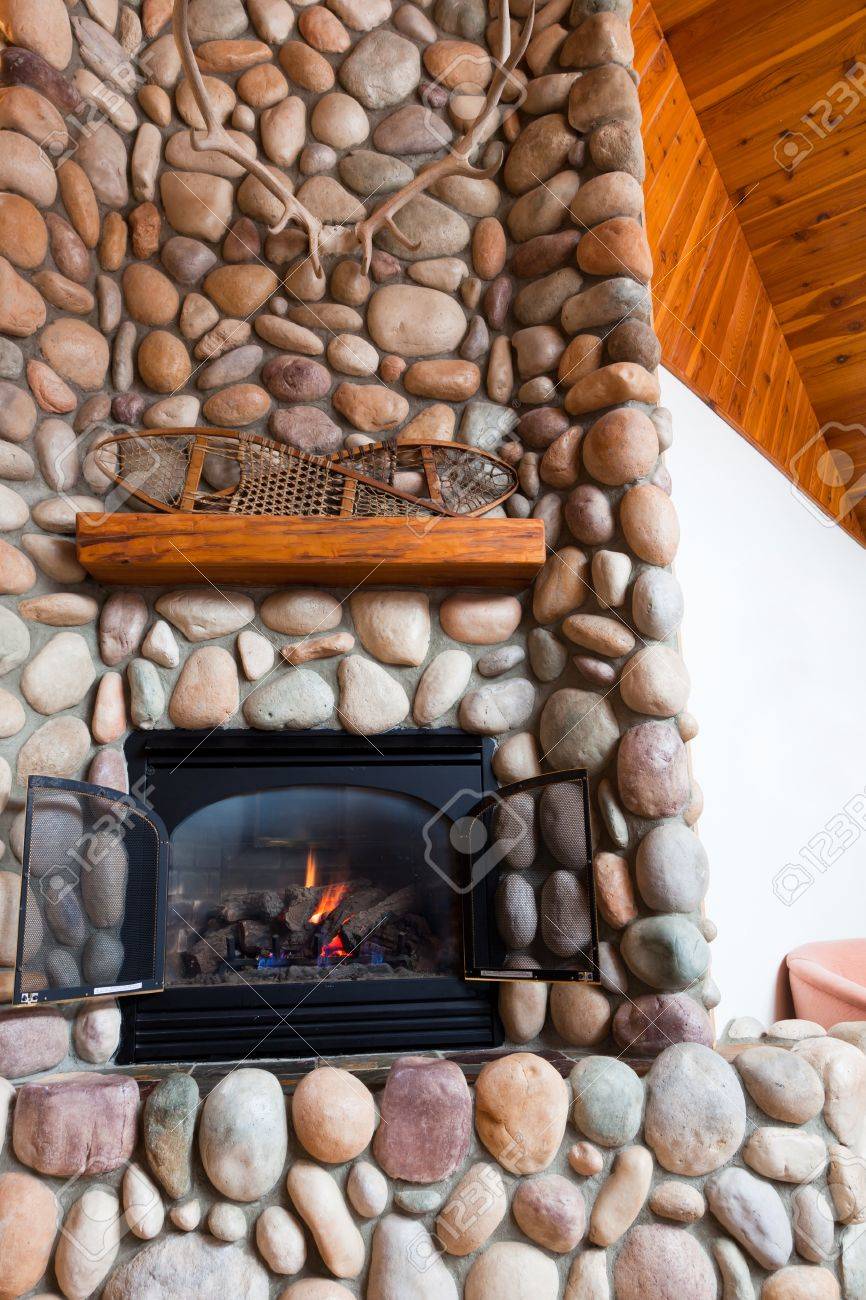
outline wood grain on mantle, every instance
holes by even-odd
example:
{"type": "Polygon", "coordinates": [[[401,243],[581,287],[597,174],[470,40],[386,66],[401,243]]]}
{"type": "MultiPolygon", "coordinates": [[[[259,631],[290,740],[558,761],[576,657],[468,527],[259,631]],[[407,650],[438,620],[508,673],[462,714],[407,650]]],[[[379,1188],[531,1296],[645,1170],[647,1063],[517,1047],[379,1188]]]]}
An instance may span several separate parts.
{"type": "Polygon", "coordinates": [[[77,548],[79,561],[91,576],[102,583],[133,585],[170,585],[205,581],[267,587],[285,583],[337,586],[404,584],[423,586],[459,585],[521,589],[530,584],[547,556],[541,519],[352,519],[202,514],[190,513],[123,513],[77,516],[77,548]]]}

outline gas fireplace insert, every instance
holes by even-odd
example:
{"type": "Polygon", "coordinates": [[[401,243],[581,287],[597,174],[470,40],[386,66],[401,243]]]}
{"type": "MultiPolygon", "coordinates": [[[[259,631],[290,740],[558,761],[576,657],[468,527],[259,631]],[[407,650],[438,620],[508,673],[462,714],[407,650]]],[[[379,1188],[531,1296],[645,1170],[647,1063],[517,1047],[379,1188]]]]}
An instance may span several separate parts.
{"type": "Polygon", "coordinates": [[[126,744],[131,788],[160,816],[170,843],[165,918],[164,992],[123,1000],[121,1063],[300,1057],[412,1050],[484,1049],[501,1043],[493,986],[463,980],[461,868],[449,830],[494,784],[490,773],[491,741],[454,731],[406,732],[367,739],[340,732],[280,733],[218,730],[203,740],[200,733],[169,731],[133,734],[126,744]]]}
{"type": "Polygon", "coordinates": [[[497,789],[491,774],[492,741],[457,731],[401,731],[371,740],[342,732],[278,733],[220,730],[207,734],[179,731],[134,733],[126,745],[131,794],[39,775],[28,784],[22,897],[14,1002],[28,1004],[118,995],[123,1006],[122,1063],[331,1056],[408,1050],[482,1050],[501,1042],[494,1001],[497,980],[593,981],[598,978],[598,934],[593,893],[588,777],[585,771],[551,772],[497,789]]]}

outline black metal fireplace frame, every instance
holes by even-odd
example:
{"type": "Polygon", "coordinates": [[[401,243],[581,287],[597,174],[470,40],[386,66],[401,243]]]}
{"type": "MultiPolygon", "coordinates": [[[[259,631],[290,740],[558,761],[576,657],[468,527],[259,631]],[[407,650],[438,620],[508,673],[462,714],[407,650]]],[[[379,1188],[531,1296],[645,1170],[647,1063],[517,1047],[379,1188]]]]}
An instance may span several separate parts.
{"type": "MultiPolygon", "coordinates": [[[[323,980],[316,984],[248,984],[167,989],[161,993],[123,999],[119,1064],[160,1064],[175,1061],[203,1062],[239,1059],[287,1059],[414,1050],[471,1051],[500,1047],[504,1037],[496,1009],[496,985],[469,983],[457,976],[445,977],[356,982],[323,980]]],[[[178,781],[169,795],[167,778],[188,759],[213,771],[215,784],[231,780],[236,794],[253,757],[262,765],[292,770],[299,783],[316,783],[325,767],[346,766],[346,783],[385,784],[388,770],[423,767],[436,799],[436,769],[451,773],[441,781],[453,786],[455,764],[465,773],[466,798],[455,813],[469,812],[479,793],[497,788],[492,772],[493,741],[454,729],[399,731],[368,739],[340,731],[276,732],[224,729],[203,737],[201,732],[178,730],[131,733],[125,745],[131,787],[156,808],[170,833],[176,823],[200,805],[178,781]]]]}

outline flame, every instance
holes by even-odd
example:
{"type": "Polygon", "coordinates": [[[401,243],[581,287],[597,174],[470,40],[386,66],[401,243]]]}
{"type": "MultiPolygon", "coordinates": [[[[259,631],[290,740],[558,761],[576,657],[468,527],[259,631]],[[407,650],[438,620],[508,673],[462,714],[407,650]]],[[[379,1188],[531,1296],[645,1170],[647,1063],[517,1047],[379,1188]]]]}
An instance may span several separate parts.
{"type": "Polygon", "coordinates": [[[318,961],[320,965],[326,965],[343,959],[348,955],[343,943],[340,935],[338,934],[321,948],[318,961]]]}
{"type": "Polygon", "coordinates": [[[317,924],[336,909],[347,892],[348,886],[344,883],[330,884],[325,888],[317,909],[309,919],[310,924],[317,924]]]}
{"type": "MultiPolygon", "coordinates": [[[[319,923],[336,909],[347,892],[348,886],[344,883],[328,884],[325,888],[316,910],[309,918],[309,923],[315,925],[319,923]]],[[[310,847],[307,854],[305,878],[305,888],[314,888],[318,886],[318,867],[314,849],[310,847]]]]}
{"type": "Polygon", "coordinates": [[[317,882],[317,866],[314,849],[310,847],[307,855],[305,881],[305,888],[310,888],[315,886],[317,882]]]}

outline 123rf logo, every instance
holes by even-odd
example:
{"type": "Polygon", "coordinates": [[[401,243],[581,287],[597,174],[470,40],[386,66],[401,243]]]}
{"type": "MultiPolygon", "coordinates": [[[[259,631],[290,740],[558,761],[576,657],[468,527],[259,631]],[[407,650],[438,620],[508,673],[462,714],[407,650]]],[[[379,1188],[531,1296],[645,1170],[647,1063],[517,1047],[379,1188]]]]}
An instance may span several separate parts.
{"type": "Polygon", "coordinates": [[[866,499],[866,473],[862,468],[866,461],[866,427],[829,422],[823,426],[805,442],[791,458],[789,464],[793,495],[824,527],[832,527],[847,517],[860,501],[866,499]],[[832,504],[825,509],[820,509],[806,489],[808,482],[814,482],[814,475],[832,494],[832,504]]]}
{"type": "Polygon", "coordinates": [[[809,157],[818,144],[845,122],[866,97],[866,65],[857,61],[845,72],[844,76],[830,86],[823,97],[810,107],[793,129],[786,130],[774,144],[773,151],[776,162],[783,170],[792,173],[809,157]]]}
{"type": "Polygon", "coordinates": [[[772,881],[773,893],[786,906],[793,906],[811,887],[819,876],[824,874],[844,856],[862,837],[866,828],[866,792],[858,792],[847,801],[836,814],[800,848],[796,861],[788,863],[777,872],[772,881]]]}

